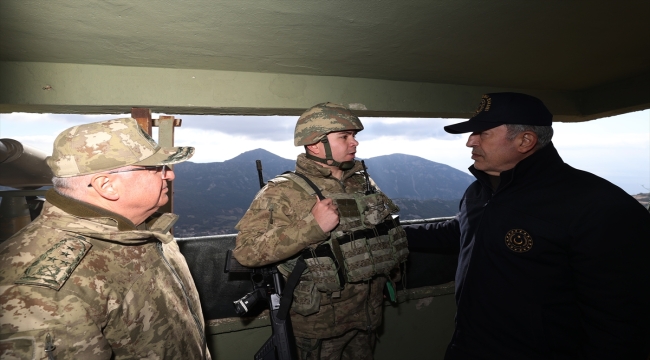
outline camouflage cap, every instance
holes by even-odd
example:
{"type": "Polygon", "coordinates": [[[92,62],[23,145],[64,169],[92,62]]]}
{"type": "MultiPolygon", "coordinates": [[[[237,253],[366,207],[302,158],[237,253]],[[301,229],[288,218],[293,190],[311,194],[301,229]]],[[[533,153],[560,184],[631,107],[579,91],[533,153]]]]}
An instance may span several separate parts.
{"type": "Polygon", "coordinates": [[[163,165],[169,165],[182,162],[192,157],[194,153],[194,147],[161,147],[140,127],[135,119],[129,118],[120,118],[71,127],[58,135],[54,142],[52,155],[46,158],[47,163],[56,177],[70,177],[84,175],[106,171],[130,165],[152,166],[163,165]]]}
{"type": "Polygon", "coordinates": [[[362,131],[364,128],[359,118],[351,113],[352,112],[342,105],[328,102],[316,105],[310,108],[303,113],[298,120],[295,128],[294,137],[294,146],[309,145],[319,142],[329,133],[338,131],[353,130],[362,131]]]}

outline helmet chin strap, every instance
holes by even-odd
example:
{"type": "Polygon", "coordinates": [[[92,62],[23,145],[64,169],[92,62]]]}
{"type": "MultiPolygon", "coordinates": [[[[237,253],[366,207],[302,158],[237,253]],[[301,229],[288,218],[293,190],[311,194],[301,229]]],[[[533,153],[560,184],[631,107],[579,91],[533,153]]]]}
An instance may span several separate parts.
{"type": "Polygon", "coordinates": [[[350,161],[338,162],[333,159],[330,146],[327,137],[324,137],[321,141],[324,145],[325,150],[326,154],[326,160],[315,156],[308,153],[305,154],[308,159],[321,163],[331,166],[335,166],[342,170],[348,170],[353,168],[355,163],[354,161],[350,161]]]}

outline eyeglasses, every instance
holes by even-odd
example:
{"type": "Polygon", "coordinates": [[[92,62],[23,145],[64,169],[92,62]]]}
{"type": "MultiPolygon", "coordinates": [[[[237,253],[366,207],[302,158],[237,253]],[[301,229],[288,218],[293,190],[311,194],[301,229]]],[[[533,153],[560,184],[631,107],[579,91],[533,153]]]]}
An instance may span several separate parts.
{"type": "MultiPolygon", "coordinates": [[[[148,170],[150,171],[161,172],[161,178],[165,180],[166,173],[168,168],[165,164],[160,166],[146,166],[135,168],[125,170],[113,171],[105,173],[107,174],[111,174],[127,172],[138,171],[148,170]]],[[[88,184],[88,187],[92,187],[92,184],[88,184]]]]}
{"type": "Polygon", "coordinates": [[[167,167],[166,165],[162,165],[160,166],[146,166],[142,167],[116,171],[107,172],[107,174],[111,174],[118,173],[136,171],[148,170],[157,172],[161,171],[161,176],[164,180],[166,173],[167,167]]]}

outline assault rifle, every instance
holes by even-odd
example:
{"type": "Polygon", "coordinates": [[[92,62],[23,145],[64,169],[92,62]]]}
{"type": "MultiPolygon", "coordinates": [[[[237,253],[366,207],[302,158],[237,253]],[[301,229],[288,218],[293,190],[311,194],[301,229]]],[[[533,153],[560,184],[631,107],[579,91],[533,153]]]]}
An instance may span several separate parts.
{"type": "Polygon", "coordinates": [[[226,257],[226,265],[224,272],[250,272],[254,290],[233,303],[236,313],[241,316],[248,312],[250,308],[261,299],[268,301],[270,319],[272,330],[272,335],[257,352],[254,357],[255,360],[293,360],[298,359],[295,346],[295,340],[288,312],[288,306],[281,309],[281,300],[289,299],[289,307],[293,293],[293,289],[283,297],[282,286],[283,279],[276,266],[272,265],[255,268],[249,268],[242,265],[232,256],[232,251],[228,250],[226,257]]]}
{"type": "MultiPolygon", "coordinates": [[[[253,268],[242,266],[232,255],[232,250],[227,250],[224,273],[251,273],[251,279],[254,290],[233,303],[236,313],[240,316],[248,312],[251,307],[261,299],[267,300],[269,307],[269,312],[272,329],[272,335],[254,356],[254,360],[293,360],[298,359],[296,352],[295,340],[289,316],[289,310],[293,297],[293,291],[299,281],[299,277],[306,266],[304,262],[296,264],[298,271],[294,271],[289,278],[284,294],[283,291],[283,278],[275,265],[253,268]]],[[[261,189],[264,186],[261,161],[256,159],[257,170],[261,189]]]]}

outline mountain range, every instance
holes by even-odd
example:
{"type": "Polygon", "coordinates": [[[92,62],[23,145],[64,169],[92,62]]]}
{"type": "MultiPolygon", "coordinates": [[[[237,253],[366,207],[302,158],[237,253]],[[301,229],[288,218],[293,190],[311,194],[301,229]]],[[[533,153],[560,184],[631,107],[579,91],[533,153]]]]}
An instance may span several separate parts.
{"type": "MultiPolygon", "coordinates": [[[[205,163],[186,162],[175,165],[176,180],[174,182],[174,212],[181,217],[174,227],[175,237],[185,237],[235,233],[234,227],[245,212],[260,187],[255,160],[261,160],[263,167],[263,179],[266,181],[283,172],[295,169],[295,160],[284,159],[261,148],[243,153],[232,159],[223,162],[205,163]]],[[[399,154],[394,154],[364,159],[370,175],[384,192],[400,207],[400,219],[405,220],[452,216],[457,213],[459,201],[468,185],[474,180],[472,176],[443,164],[438,163],[415,156],[399,154]]],[[[649,207],[650,193],[632,195],[645,207],[649,207]]],[[[16,189],[0,185],[0,191],[16,189]]],[[[0,205],[3,197],[0,193],[0,205]]]]}
{"type": "MultiPolygon", "coordinates": [[[[175,227],[175,236],[182,237],[235,233],[234,226],[244,214],[260,187],[255,160],[261,160],[264,182],[286,171],[295,169],[295,160],[284,159],[261,148],[243,153],[232,159],[223,162],[205,163],[185,162],[174,166],[176,177],[174,184],[174,212],[181,216],[175,227]]],[[[452,167],[410,155],[395,154],[364,159],[370,175],[384,192],[401,208],[400,215],[402,219],[412,219],[445,216],[452,216],[457,212],[458,202],[468,185],[475,179],[471,176],[452,167]]]]}

